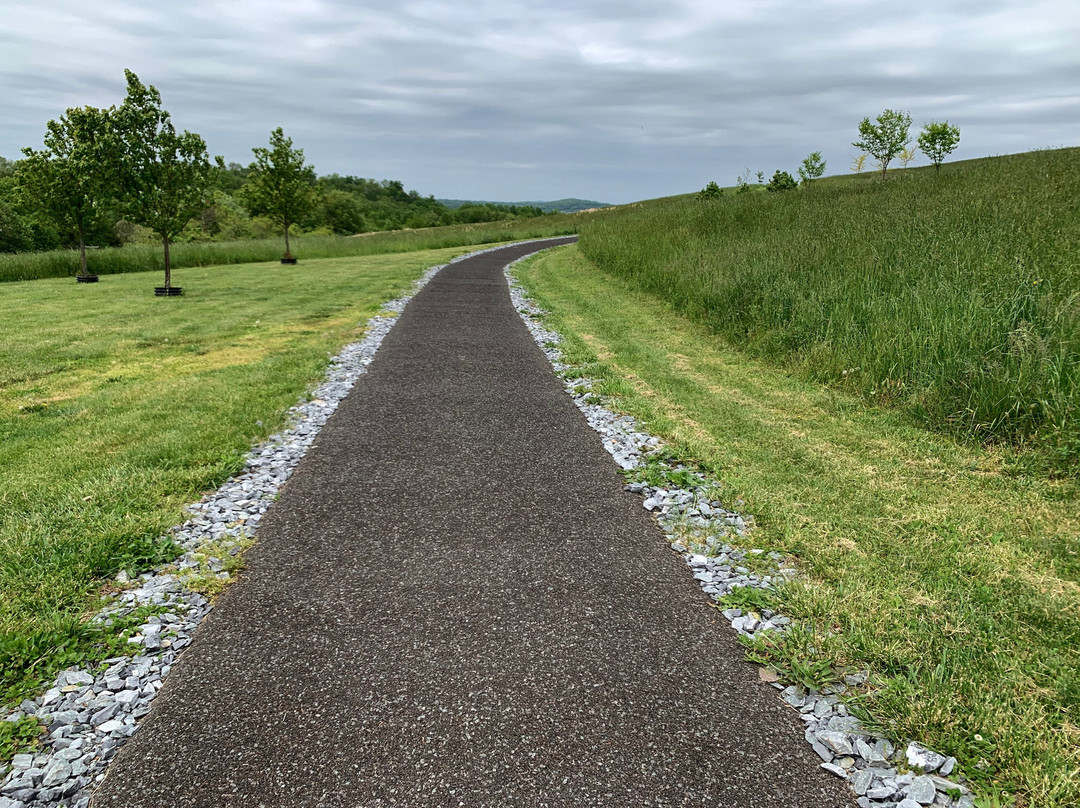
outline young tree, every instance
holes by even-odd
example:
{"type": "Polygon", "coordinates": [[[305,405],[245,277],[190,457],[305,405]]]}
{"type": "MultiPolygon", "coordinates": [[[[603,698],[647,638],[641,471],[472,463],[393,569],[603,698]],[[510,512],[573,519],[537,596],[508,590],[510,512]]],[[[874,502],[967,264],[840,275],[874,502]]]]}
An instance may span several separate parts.
{"type": "Polygon", "coordinates": [[[764,189],[768,192],[778,192],[796,189],[797,184],[793,177],[786,171],[776,170],[774,174],[764,189]]]}
{"type": "Polygon", "coordinates": [[[917,155],[917,150],[913,147],[909,147],[900,151],[897,156],[897,159],[900,163],[902,168],[907,168],[910,163],[914,160],[917,155]]]}
{"type": "Polygon", "coordinates": [[[23,149],[26,159],[19,163],[17,172],[20,194],[26,204],[39,209],[78,240],[80,255],[79,275],[87,277],[86,234],[100,216],[105,202],[112,192],[109,158],[110,112],[92,107],[69,108],[60,119],[48,121],[43,150],[23,149]]]}
{"type": "Polygon", "coordinates": [[[284,229],[286,261],[292,259],[289,243],[289,231],[292,224],[311,209],[314,199],[315,172],[313,166],[305,166],[303,150],[292,148],[292,139],[284,136],[282,128],[278,127],[270,135],[270,148],[259,147],[253,148],[256,159],[251,168],[248,182],[245,188],[245,198],[252,213],[268,216],[284,229]]]}
{"type": "Polygon", "coordinates": [[[867,153],[863,153],[854,158],[853,156],[850,170],[855,173],[862,173],[864,170],[866,161],[868,157],[867,153]]]}
{"type": "Polygon", "coordinates": [[[698,194],[698,199],[716,199],[722,197],[722,190],[715,181],[710,181],[698,194]]]}
{"type": "Polygon", "coordinates": [[[903,112],[886,109],[876,118],[876,123],[872,123],[869,118],[864,118],[859,126],[860,139],[851,145],[872,155],[881,169],[883,180],[886,176],[886,170],[889,162],[899,154],[910,142],[911,115],[903,112]]]}
{"type": "Polygon", "coordinates": [[[925,124],[917,140],[919,149],[923,151],[935,167],[936,172],[940,170],[940,166],[946,157],[954,151],[960,140],[960,128],[945,122],[932,122],[925,124]]]}
{"type": "Polygon", "coordinates": [[[748,193],[753,189],[749,181],[752,173],[750,168],[746,168],[743,174],[737,177],[737,193],[748,193]]]}
{"type": "Polygon", "coordinates": [[[127,81],[127,96],[114,115],[118,143],[122,144],[118,159],[125,211],[132,220],[150,229],[161,239],[164,253],[165,287],[171,287],[170,244],[192,218],[201,213],[207,205],[212,168],[203,138],[188,131],[178,134],[167,111],[162,108],[160,92],[153,86],[146,87],[131,70],[125,70],[127,81]]]}
{"type": "Polygon", "coordinates": [[[809,185],[815,180],[823,176],[826,168],[826,161],[823,159],[820,151],[815,151],[806,157],[798,169],[798,173],[803,185],[809,185]]]}

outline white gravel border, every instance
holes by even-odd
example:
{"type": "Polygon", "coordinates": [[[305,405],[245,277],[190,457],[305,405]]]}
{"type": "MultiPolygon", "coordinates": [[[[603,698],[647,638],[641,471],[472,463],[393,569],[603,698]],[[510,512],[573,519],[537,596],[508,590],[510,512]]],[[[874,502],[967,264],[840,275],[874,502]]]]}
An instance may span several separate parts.
{"type": "MultiPolygon", "coordinates": [[[[798,574],[782,555],[730,544],[729,540],[746,540],[754,519],[726,509],[716,498],[720,483],[683,467],[664,462],[661,443],[631,417],[614,412],[600,396],[591,392],[597,383],[563,360],[560,335],[542,325],[544,311],[531,301],[513,274],[513,266],[531,255],[508,264],[504,269],[514,307],[591,427],[601,435],[605,447],[622,470],[634,470],[647,458],[663,463],[669,472],[693,480],[692,487],[654,487],[638,482],[627,484],[626,490],[642,496],[642,506],[656,517],[673,550],[681,554],[705,593],[717,601],[740,586],[768,590],[798,574]],[[751,556],[758,557],[751,566],[744,563],[751,556]]],[[[842,702],[849,690],[866,684],[867,672],[845,676],[845,682],[826,686],[820,691],[778,682],[772,683],[786,703],[798,711],[805,726],[805,738],[822,761],[821,768],[850,783],[860,808],[919,808],[930,805],[946,808],[975,808],[974,796],[965,784],[946,779],[953,771],[957,761],[911,742],[899,750],[887,739],[872,735],[842,702]]],[[[740,635],[755,636],[769,632],[786,632],[792,620],[771,610],[755,611],[729,607],[721,612],[740,635]]]]}

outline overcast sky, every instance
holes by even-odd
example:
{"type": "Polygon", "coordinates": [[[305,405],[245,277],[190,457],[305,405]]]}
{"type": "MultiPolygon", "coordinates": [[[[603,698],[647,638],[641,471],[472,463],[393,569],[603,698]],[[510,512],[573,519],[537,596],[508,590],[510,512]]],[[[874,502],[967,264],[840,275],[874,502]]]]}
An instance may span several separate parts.
{"type": "Polygon", "coordinates": [[[377,3],[362,0],[37,0],[0,2],[0,156],[18,158],[20,146],[40,146],[45,122],[74,105],[110,106],[123,100],[125,66],[159,89],[176,125],[203,134],[212,153],[244,164],[280,125],[319,171],[399,180],[427,196],[496,200],[552,199],[570,196],[622,202],[696,190],[712,179],[729,186],[743,169],[791,172],[810,151],[822,150],[832,174],[849,170],[858,121],[887,107],[910,111],[916,124],[943,118],[962,127],[957,159],[1080,143],[1080,2],[1076,0],[912,0],[888,3],[859,0],[573,0],[478,0],[377,3]]]}

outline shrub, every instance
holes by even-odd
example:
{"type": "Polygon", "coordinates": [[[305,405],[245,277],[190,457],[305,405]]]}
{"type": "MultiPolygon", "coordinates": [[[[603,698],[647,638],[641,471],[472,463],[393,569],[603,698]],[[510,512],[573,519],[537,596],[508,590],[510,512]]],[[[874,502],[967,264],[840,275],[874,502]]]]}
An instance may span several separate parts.
{"type": "Polygon", "coordinates": [[[698,194],[698,199],[716,199],[722,197],[722,190],[715,181],[710,181],[698,194]]]}
{"type": "Polygon", "coordinates": [[[794,178],[787,171],[777,170],[766,186],[766,191],[771,192],[778,192],[796,189],[798,186],[794,178]]]}

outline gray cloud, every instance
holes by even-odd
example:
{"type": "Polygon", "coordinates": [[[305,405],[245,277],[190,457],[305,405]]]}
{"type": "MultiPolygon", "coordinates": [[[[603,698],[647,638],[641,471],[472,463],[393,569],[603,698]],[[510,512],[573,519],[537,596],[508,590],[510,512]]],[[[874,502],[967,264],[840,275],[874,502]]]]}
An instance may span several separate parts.
{"type": "Polygon", "coordinates": [[[202,133],[214,153],[242,162],[280,124],[320,171],[402,179],[408,187],[439,196],[510,199],[580,196],[625,201],[693,190],[712,178],[729,185],[743,168],[792,170],[806,152],[822,149],[833,171],[846,170],[858,120],[888,107],[910,110],[917,123],[946,117],[963,128],[959,158],[1078,143],[1080,19],[1074,0],[1038,0],[1020,5],[992,0],[925,0],[887,6],[867,0],[723,0],[552,2],[415,0],[392,7],[348,0],[195,0],[169,6],[124,0],[9,2],[0,9],[0,154],[14,158],[23,145],[38,145],[46,120],[77,104],[110,105],[122,100],[124,66],[159,88],[178,125],[202,133]]]}

